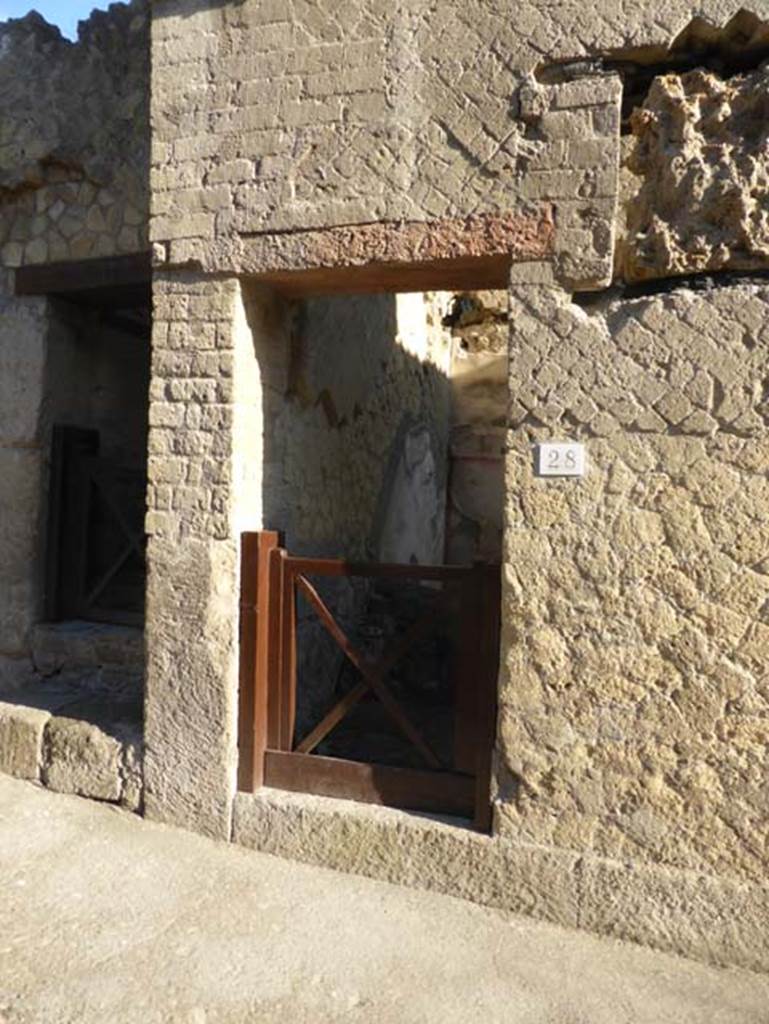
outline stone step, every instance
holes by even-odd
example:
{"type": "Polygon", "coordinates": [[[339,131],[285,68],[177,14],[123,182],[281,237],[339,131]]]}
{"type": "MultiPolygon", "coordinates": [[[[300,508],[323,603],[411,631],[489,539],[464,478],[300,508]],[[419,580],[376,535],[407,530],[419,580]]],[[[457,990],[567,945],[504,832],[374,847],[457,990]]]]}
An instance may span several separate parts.
{"type": "Polygon", "coordinates": [[[59,623],[39,624],[34,628],[32,638],[32,655],[35,666],[42,675],[51,675],[66,670],[121,670],[133,676],[142,674],[144,657],[144,634],[142,629],[134,627],[72,620],[59,623]]]}

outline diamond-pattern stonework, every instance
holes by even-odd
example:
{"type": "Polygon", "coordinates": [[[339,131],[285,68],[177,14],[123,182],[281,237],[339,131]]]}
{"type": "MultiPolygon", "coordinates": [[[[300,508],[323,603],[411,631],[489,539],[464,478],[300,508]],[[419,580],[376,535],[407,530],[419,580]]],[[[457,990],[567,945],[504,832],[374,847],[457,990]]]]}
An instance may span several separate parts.
{"type": "MultiPolygon", "coordinates": [[[[733,965],[764,970],[769,962],[769,795],[769,242],[767,145],[769,0],[637,0],[134,0],[91,15],[72,44],[35,13],[0,24],[0,680],[8,702],[69,666],[84,642],[69,614],[92,614],[88,602],[53,608],[75,579],[64,534],[76,518],[78,473],[57,449],[65,425],[135,478],[135,537],[146,533],[146,583],[131,560],[134,618],[146,593],[142,640],[144,734],[125,740],[78,721],[0,714],[0,767],[64,790],[121,802],[163,822],[290,856],[447,893],[733,965]],[[240,602],[242,534],[278,530],[293,554],[408,564],[500,558],[504,584],[497,740],[486,739],[477,824],[491,811],[489,831],[305,793],[242,792],[274,758],[260,754],[265,694],[252,667],[240,602]],[[583,443],[585,476],[538,477],[537,442],[583,443]],[[473,333],[486,325],[494,336],[488,360],[474,361],[473,333]],[[60,614],[52,654],[40,640],[41,618],[60,614]],[[455,558],[444,538],[459,517],[467,544],[455,558]]],[[[302,601],[297,614],[297,738],[347,686],[302,601]]],[[[335,614],[362,633],[377,603],[358,581],[337,590],[335,614]]],[[[383,607],[370,642],[387,646],[400,618],[383,607]]],[[[455,747],[474,735],[480,716],[465,708],[457,717],[455,747]]],[[[87,513],[73,534],[101,533],[100,516],[87,513]]],[[[100,660],[90,668],[114,682],[113,668],[100,660]]],[[[138,708],[138,661],[130,679],[138,708]]]]}
{"type": "Polygon", "coordinates": [[[769,287],[742,285],[699,293],[683,289],[649,299],[616,300],[588,309],[571,304],[558,292],[532,286],[515,288],[510,376],[513,411],[508,470],[507,582],[503,618],[507,656],[500,728],[505,800],[500,810],[504,831],[540,842],[631,859],[763,880],[766,868],[766,746],[769,741],[769,693],[766,682],[766,652],[769,645],[769,450],[765,380],[769,356],[769,287]],[[529,444],[555,436],[582,439],[588,448],[588,474],[582,481],[535,479],[529,444]]]}

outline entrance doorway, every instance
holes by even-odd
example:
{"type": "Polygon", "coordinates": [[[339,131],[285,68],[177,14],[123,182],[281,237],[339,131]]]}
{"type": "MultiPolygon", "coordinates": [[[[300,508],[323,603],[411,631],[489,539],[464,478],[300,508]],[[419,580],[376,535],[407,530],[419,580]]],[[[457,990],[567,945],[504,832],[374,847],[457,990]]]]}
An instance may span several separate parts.
{"type": "Polygon", "coordinates": [[[144,626],[144,518],[147,470],[148,402],[150,367],[151,303],[150,261],[148,255],[127,256],[20,268],[16,275],[16,292],[21,295],[43,295],[48,298],[50,324],[45,388],[46,434],[50,440],[46,498],[47,532],[43,607],[46,622],[77,620],[138,627],[144,626]]]}
{"type": "MultiPolygon", "coordinates": [[[[40,483],[45,524],[44,556],[41,560],[40,620],[32,628],[30,643],[34,673],[29,685],[10,699],[94,727],[122,744],[126,777],[134,778],[141,750],[144,676],[145,514],[152,304],[150,257],[145,254],[20,267],[14,276],[17,295],[45,297],[47,325],[41,427],[45,455],[40,483]]],[[[100,792],[99,774],[83,785],[100,792]]],[[[131,782],[132,800],[138,799],[137,787],[131,782]]]]}
{"type": "Polygon", "coordinates": [[[263,784],[467,817],[486,828],[498,638],[499,570],[500,553],[501,490],[475,487],[465,467],[489,466],[489,478],[500,471],[506,396],[505,351],[496,352],[506,335],[506,313],[496,293],[411,292],[298,297],[258,291],[245,304],[257,356],[261,447],[256,447],[263,533],[243,536],[243,620],[241,680],[240,787],[249,790],[263,784]]]}

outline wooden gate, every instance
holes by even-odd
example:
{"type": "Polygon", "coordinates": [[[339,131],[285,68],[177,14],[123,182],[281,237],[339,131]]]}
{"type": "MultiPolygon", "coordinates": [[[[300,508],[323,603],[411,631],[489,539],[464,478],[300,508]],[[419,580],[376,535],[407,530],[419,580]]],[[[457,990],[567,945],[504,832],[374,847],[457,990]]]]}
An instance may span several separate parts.
{"type": "Polygon", "coordinates": [[[99,434],[96,430],[56,425],[53,431],[50,486],[46,575],[46,618],[50,621],[80,619],[138,626],[143,626],[145,564],[144,511],[147,473],[99,457],[99,434]]]}
{"type": "Polygon", "coordinates": [[[261,785],[402,807],[471,817],[481,830],[489,827],[491,754],[495,732],[500,597],[499,567],[479,563],[471,567],[365,563],[294,557],[281,547],[278,533],[267,531],[242,536],[239,786],[249,792],[261,785]],[[372,660],[354,644],[327,605],[313,579],[355,577],[392,582],[429,581],[434,593],[431,606],[398,637],[381,657],[372,660]],[[387,678],[408,652],[434,632],[449,614],[455,616],[459,632],[451,667],[454,729],[451,756],[441,759],[395,695],[387,678]],[[297,600],[300,594],[359,676],[359,681],[340,698],[304,736],[296,737],[297,677],[297,600]],[[362,699],[377,699],[392,723],[418,754],[422,763],[420,769],[388,766],[319,755],[313,752],[362,699]]]}

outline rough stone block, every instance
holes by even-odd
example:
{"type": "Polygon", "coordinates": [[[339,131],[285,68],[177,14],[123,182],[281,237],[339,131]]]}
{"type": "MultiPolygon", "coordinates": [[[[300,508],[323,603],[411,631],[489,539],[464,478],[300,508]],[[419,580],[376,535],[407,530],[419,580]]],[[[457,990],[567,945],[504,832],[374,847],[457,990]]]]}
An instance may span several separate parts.
{"type": "Polygon", "coordinates": [[[621,95],[622,87],[618,76],[606,75],[590,75],[559,84],[552,89],[551,109],[559,110],[569,108],[592,107],[602,103],[617,103],[621,95]]]}
{"type": "Polygon", "coordinates": [[[701,70],[656,77],[643,104],[634,111],[630,124],[636,141],[627,164],[639,183],[636,194],[628,196],[628,241],[624,253],[624,276],[633,281],[682,274],[729,269],[762,269],[767,267],[766,228],[763,205],[756,201],[757,181],[766,181],[767,155],[763,138],[745,127],[757,114],[767,89],[767,69],[763,68],[725,80],[713,72],[701,70]],[[728,181],[729,202],[722,196],[728,181]]]}
{"type": "Polygon", "coordinates": [[[581,901],[579,925],[592,931],[638,942],[710,962],[765,972],[769,967],[769,887],[740,883],[734,880],[691,872],[667,870],[658,866],[648,867],[627,864],[586,856],[579,865],[581,901]]]}
{"type": "Polygon", "coordinates": [[[120,799],[122,788],[121,766],[122,746],[118,740],[106,734],[96,726],[82,721],[53,716],[48,723],[45,734],[44,765],[42,775],[43,781],[50,789],[115,802],[120,799]]]}
{"type": "Polygon", "coordinates": [[[19,778],[37,781],[40,775],[44,729],[50,717],[48,712],[24,706],[0,702],[0,772],[19,778]]]}
{"type": "MultiPolygon", "coordinates": [[[[235,637],[237,619],[236,588],[237,549],[233,542],[188,538],[183,546],[158,534],[149,538],[148,649],[145,718],[147,753],[145,760],[145,808],[148,817],[222,838],[229,838],[231,789],[234,785],[235,750],[234,709],[237,680],[235,637]],[[169,608],[183,609],[172,623],[167,621],[169,608]]],[[[201,512],[199,520],[206,529],[217,529],[209,512],[201,512]]],[[[168,517],[170,530],[182,514],[190,520],[190,513],[176,512],[168,517]]]]}

